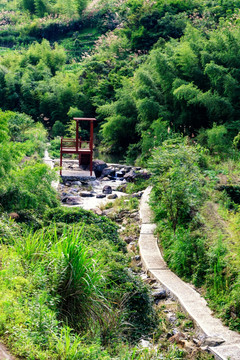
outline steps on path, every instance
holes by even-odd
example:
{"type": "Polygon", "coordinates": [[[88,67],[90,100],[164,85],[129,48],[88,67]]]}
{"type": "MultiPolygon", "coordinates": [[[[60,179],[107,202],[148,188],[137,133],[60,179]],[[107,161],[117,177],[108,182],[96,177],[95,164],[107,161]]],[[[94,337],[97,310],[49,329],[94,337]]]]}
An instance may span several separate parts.
{"type": "Polygon", "coordinates": [[[223,344],[213,347],[209,347],[209,349],[216,359],[223,360],[240,360],[240,334],[230,330],[218,319],[213,316],[211,311],[207,304],[206,300],[195,290],[188,284],[183,281],[171,271],[168,268],[162,256],[158,246],[157,239],[154,235],[154,231],[156,226],[152,221],[152,214],[148,203],[151,187],[148,187],[143,194],[140,205],[140,218],[142,222],[141,230],[139,240],[139,247],[143,265],[146,271],[159,281],[179,302],[183,308],[188,313],[195,323],[203,332],[208,337],[218,338],[224,340],[223,344]]]}

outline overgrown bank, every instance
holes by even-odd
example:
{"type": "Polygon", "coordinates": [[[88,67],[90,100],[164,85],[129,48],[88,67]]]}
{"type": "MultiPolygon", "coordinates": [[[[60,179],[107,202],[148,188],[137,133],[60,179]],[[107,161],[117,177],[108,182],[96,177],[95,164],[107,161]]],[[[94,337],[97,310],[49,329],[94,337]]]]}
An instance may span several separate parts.
{"type": "Polygon", "coordinates": [[[163,249],[165,258],[170,268],[186,280],[193,283],[209,301],[210,306],[217,312],[232,329],[240,330],[239,323],[240,313],[239,294],[239,255],[237,250],[238,236],[239,201],[238,197],[239,177],[239,159],[221,159],[208,155],[208,151],[196,144],[192,145],[190,139],[177,139],[166,142],[153,152],[153,158],[149,160],[149,165],[154,175],[153,179],[154,185],[152,197],[152,204],[155,214],[160,245],[163,249]]]}

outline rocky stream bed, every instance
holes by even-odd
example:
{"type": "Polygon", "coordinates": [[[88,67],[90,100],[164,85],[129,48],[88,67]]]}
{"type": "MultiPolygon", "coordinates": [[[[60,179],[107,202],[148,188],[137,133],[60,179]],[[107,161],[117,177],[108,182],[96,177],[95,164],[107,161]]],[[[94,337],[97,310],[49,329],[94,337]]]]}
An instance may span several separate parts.
{"type": "MultiPolygon", "coordinates": [[[[206,342],[206,338],[199,330],[195,328],[191,319],[183,312],[178,303],[155,279],[149,277],[144,271],[142,267],[141,257],[138,252],[138,240],[141,227],[138,208],[132,209],[128,209],[128,202],[133,198],[140,199],[142,195],[142,191],[137,192],[130,194],[126,193],[127,182],[133,182],[138,178],[149,180],[150,175],[146,170],[136,167],[127,166],[116,164],[107,164],[100,160],[94,161],[94,172],[97,179],[83,179],[79,180],[70,176],[66,176],[62,178],[62,183],[59,183],[58,188],[59,195],[64,206],[79,206],[92,211],[99,215],[107,216],[114,221],[119,224],[119,234],[126,243],[128,252],[131,257],[131,271],[135,274],[140,276],[150,287],[154,301],[154,305],[158,314],[160,324],[158,338],[155,342],[151,337],[141,339],[138,347],[144,347],[152,349],[153,353],[159,347],[165,350],[170,346],[176,346],[182,349],[188,359],[213,359],[212,355],[208,354],[208,346],[213,345],[206,342]],[[123,208],[114,206],[114,201],[124,196],[123,204],[127,205],[123,208]]],[[[65,162],[64,169],[68,171],[78,171],[79,169],[76,161],[65,162]]]]}

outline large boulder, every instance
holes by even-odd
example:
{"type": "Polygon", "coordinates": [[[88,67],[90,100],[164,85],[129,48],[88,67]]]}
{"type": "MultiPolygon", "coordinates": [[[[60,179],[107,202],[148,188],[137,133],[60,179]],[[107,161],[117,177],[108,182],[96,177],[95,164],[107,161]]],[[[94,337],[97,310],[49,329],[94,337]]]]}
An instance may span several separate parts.
{"type": "Polygon", "coordinates": [[[101,178],[105,177],[106,176],[114,177],[115,175],[115,169],[109,167],[105,167],[102,172],[101,174],[101,178]]]}
{"type": "Polygon", "coordinates": [[[77,205],[81,204],[81,198],[78,196],[67,196],[63,198],[62,197],[62,202],[67,204],[70,205],[77,205]]]}
{"type": "Polygon", "coordinates": [[[103,169],[104,169],[108,166],[107,165],[103,160],[94,160],[92,164],[93,167],[92,167],[96,177],[101,177],[103,169]]]}

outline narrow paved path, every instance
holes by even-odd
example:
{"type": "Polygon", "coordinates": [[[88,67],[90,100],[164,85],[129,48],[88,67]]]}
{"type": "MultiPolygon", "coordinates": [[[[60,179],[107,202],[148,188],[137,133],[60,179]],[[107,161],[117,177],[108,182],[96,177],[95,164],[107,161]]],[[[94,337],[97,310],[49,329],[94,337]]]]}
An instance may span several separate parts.
{"type": "Polygon", "coordinates": [[[17,360],[11,355],[10,354],[5,346],[6,345],[4,345],[0,343],[0,360],[17,360]]]}
{"type": "Polygon", "coordinates": [[[183,308],[188,313],[195,323],[203,332],[209,340],[212,338],[219,339],[220,345],[213,347],[209,347],[211,353],[215,355],[216,359],[223,360],[240,360],[240,334],[230,330],[218,319],[213,316],[204,298],[189,285],[176,276],[173,272],[169,270],[162,256],[157,243],[157,239],[154,235],[154,231],[156,226],[152,221],[152,214],[148,203],[151,187],[148,187],[144,192],[141,200],[140,209],[140,216],[142,223],[139,241],[139,247],[143,265],[146,271],[160,282],[164,287],[168,289],[173,296],[177,299],[183,308]]]}

